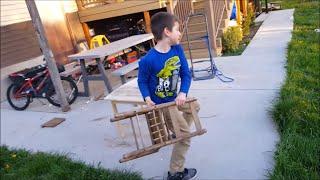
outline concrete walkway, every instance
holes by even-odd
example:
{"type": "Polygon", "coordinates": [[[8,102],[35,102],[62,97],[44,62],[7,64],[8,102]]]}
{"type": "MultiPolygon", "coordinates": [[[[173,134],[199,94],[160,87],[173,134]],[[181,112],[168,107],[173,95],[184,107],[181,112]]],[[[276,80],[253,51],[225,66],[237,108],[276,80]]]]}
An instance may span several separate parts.
{"type": "MultiPolygon", "coordinates": [[[[231,83],[223,83],[217,79],[193,82],[190,94],[198,98],[202,106],[200,113],[201,120],[208,133],[198,137],[193,138],[190,151],[188,152],[186,166],[198,168],[199,174],[199,179],[266,179],[267,172],[272,170],[274,153],[279,137],[269,112],[285,78],[285,71],[286,47],[291,38],[291,32],[293,25],[293,10],[272,11],[264,22],[254,38],[241,56],[216,58],[216,62],[221,71],[236,79],[231,83]]],[[[35,151],[58,152],[67,153],[74,159],[97,165],[100,161],[104,168],[128,168],[132,170],[142,172],[144,178],[161,179],[168,169],[171,151],[171,146],[163,148],[155,154],[122,164],[117,162],[124,153],[134,150],[134,142],[131,140],[124,144],[117,136],[114,127],[109,121],[111,114],[111,107],[109,102],[103,100],[94,102],[85,103],[81,106],[73,106],[72,112],[66,113],[51,113],[28,111],[18,112],[8,108],[1,108],[1,143],[13,147],[24,148],[35,151]],[[55,128],[40,128],[41,124],[51,119],[53,117],[65,117],[67,120],[55,128]]]]}

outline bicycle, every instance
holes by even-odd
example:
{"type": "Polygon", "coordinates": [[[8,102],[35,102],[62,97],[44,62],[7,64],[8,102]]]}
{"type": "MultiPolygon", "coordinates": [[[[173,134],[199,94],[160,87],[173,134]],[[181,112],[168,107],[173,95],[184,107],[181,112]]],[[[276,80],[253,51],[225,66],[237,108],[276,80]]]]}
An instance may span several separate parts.
{"type": "MultiPolygon", "coordinates": [[[[46,65],[40,65],[35,67],[10,74],[9,77],[13,82],[7,89],[7,98],[10,106],[17,110],[21,111],[26,109],[29,105],[32,102],[33,98],[47,98],[48,102],[55,106],[60,107],[60,103],[51,80],[48,68],[46,65]]],[[[66,77],[60,76],[64,91],[66,94],[68,103],[71,104],[75,101],[78,95],[78,90],[77,86],[73,80],[71,76],[66,77]]],[[[58,66],[59,73],[60,72],[64,71],[64,67],[61,68],[58,66]]]]}

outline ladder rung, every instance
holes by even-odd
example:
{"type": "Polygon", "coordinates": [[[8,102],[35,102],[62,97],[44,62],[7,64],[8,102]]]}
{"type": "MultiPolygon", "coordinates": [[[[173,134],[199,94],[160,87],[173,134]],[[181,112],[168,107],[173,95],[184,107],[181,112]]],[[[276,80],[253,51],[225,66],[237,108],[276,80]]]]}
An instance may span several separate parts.
{"type": "Polygon", "coordinates": [[[153,141],[160,140],[160,137],[162,139],[166,137],[164,136],[159,137],[152,140],[155,140],[153,141]]]}
{"type": "Polygon", "coordinates": [[[162,129],[160,129],[157,131],[152,132],[152,134],[158,134],[156,133],[161,134],[160,130],[161,131],[165,131],[162,129]]]}
{"type": "Polygon", "coordinates": [[[193,62],[192,61],[193,64],[205,62],[211,62],[211,60],[201,60],[193,62]]]}
{"type": "Polygon", "coordinates": [[[149,121],[153,121],[157,122],[157,118],[150,118],[149,121]]]}
{"type": "Polygon", "coordinates": [[[194,77],[195,82],[197,80],[204,80],[213,78],[216,76],[213,74],[211,75],[200,77],[194,77]]]}
{"type": "Polygon", "coordinates": [[[205,72],[203,71],[207,72],[211,72],[211,70],[209,69],[200,69],[198,70],[193,70],[193,72],[205,72]]]}
{"type": "Polygon", "coordinates": [[[155,127],[161,125],[161,123],[157,123],[152,125],[151,124],[150,128],[153,127],[155,127]]]}

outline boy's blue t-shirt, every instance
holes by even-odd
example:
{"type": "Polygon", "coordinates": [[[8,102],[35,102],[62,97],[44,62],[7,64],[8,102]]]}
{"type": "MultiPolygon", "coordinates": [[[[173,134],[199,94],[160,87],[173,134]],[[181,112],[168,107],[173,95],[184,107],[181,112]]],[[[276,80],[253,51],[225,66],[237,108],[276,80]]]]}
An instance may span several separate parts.
{"type": "Polygon", "coordinates": [[[141,59],[139,63],[138,84],[141,93],[144,98],[150,96],[151,100],[157,104],[159,104],[174,101],[177,95],[178,81],[180,76],[181,79],[180,92],[188,93],[191,82],[191,76],[185,56],[181,45],[173,45],[168,53],[163,53],[159,52],[153,48],[143,57],[141,59]]]}

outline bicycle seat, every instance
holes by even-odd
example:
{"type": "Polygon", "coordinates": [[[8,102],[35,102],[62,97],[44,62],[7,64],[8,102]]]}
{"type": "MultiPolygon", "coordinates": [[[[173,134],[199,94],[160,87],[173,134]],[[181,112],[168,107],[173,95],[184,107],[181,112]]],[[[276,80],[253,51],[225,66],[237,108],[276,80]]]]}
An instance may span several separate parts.
{"type": "Polygon", "coordinates": [[[23,75],[27,78],[31,78],[35,76],[40,72],[44,72],[42,71],[46,70],[47,67],[43,65],[38,65],[40,66],[33,67],[23,75]]]}

